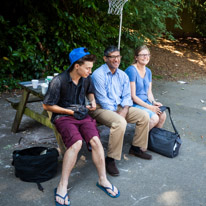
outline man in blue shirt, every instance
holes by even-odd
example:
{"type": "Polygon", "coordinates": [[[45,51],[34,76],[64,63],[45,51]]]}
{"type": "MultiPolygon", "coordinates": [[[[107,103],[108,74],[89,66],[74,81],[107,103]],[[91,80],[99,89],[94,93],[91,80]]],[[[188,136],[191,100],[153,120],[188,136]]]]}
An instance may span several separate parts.
{"type": "Polygon", "coordinates": [[[148,142],[149,120],[149,116],[146,112],[141,110],[137,108],[132,107],[133,103],[131,98],[131,94],[130,85],[128,77],[125,72],[124,72],[117,67],[119,67],[121,58],[119,49],[114,46],[109,46],[104,52],[104,58],[105,64],[100,67],[93,72],[92,79],[94,84],[95,90],[95,96],[97,104],[97,109],[94,111],[90,111],[91,116],[97,120],[100,123],[109,127],[110,128],[110,132],[107,155],[106,160],[106,169],[109,174],[113,176],[118,176],[119,174],[118,168],[116,167],[115,160],[120,160],[122,151],[123,141],[127,123],[136,123],[135,133],[131,147],[128,153],[144,159],[150,159],[153,157],[146,153],[147,146],[148,142]]]}

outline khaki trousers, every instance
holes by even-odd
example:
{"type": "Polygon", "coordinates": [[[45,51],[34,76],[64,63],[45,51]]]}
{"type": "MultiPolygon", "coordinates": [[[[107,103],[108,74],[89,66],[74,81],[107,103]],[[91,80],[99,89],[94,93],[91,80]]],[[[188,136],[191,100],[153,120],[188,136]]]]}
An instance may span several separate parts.
{"type": "MultiPolygon", "coordinates": [[[[97,122],[110,128],[110,134],[109,138],[107,156],[117,160],[121,160],[122,149],[124,136],[127,124],[128,123],[134,123],[136,124],[134,137],[133,138],[132,144],[133,146],[137,146],[144,149],[147,149],[148,142],[149,122],[149,117],[148,113],[144,111],[134,107],[129,107],[129,110],[127,114],[126,118],[124,118],[117,113],[112,111],[103,109],[98,105],[97,104],[97,109],[94,111],[90,111],[90,113],[89,113],[97,122]]],[[[122,107],[118,105],[118,111],[122,109],[122,107]]]]}

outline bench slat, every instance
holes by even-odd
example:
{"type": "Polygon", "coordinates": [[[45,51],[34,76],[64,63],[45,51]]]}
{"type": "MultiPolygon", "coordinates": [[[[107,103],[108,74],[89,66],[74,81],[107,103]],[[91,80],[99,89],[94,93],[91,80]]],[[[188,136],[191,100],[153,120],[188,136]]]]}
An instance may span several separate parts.
{"type": "MultiPolygon", "coordinates": [[[[22,97],[23,96],[18,96],[20,97],[12,97],[6,98],[7,101],[13,105],[11,106],[15,106],[18,105],[22,97]]],[[[40,98],[30,94],[29,98],[27,102],[28,103],[37,102],[42,101],[40,98]]]]}

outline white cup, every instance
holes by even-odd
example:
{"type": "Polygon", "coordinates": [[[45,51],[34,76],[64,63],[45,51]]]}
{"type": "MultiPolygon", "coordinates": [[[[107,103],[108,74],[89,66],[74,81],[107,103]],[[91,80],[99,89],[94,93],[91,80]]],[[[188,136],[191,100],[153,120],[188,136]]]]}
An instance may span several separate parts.
{"type": "Polygon", "coordinates": [[[54,73],[53,76],[56,76],[60,73],[54,73]]]}
{"type": "Polygon", "coordinates": [[[42,83],[41,86],[42,90],[42,94],[45,95],[47,91],[48,87],[48,84],[46,83],[42,83]]]}
{"type": "Polygon", "coordinates": [[[40,80],[33,79],[32,81],[32,85],[34,89],[37,89],[39,81],[40,80]]]}
{"type": "Polygon", "coordinates": [[[53,78],[53,76],[47,76],[47,79],[46,77],[45,81],[48,85],[52,80],[53,78]]]}
{"type": "Polygon", "coordinates": [[[47,76],[47,80],[50,82],[53,78],[53,76],[47,76]]]}

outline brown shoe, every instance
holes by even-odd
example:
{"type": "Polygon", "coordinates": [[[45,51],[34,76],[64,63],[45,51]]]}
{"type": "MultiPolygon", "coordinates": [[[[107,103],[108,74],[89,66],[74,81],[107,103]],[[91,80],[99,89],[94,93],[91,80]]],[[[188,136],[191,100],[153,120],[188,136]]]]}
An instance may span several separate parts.
{"type": "Polygon", "coordinates": [[[139,157],[143,159],[150,160],[152,159],[152,156],[148,154],[140,149],[138,150],[140,151],[135,151],[134,149],[130,148],[129,153],[131,155],[135,155],[133,156],[139,157]]]}
{"type": "Polygon", "coordinates": [[[115,160],[111,161],[112,160],[108,161],[107,162],[107,158],[105,161],[106,167],[106,171],[112,176],[119,176],[119,171],[117,167],[116,168],[115,160]]]}

